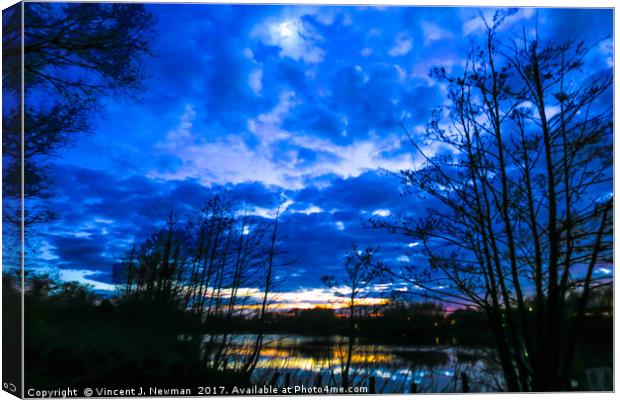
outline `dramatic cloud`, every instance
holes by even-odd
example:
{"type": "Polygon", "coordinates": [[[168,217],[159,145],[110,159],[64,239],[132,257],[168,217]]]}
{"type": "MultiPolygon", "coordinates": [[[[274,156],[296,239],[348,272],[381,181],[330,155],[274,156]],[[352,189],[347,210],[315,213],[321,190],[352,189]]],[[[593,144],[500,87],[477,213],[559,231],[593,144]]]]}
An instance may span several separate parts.
{"type": "Polygon", "coordinates": [[[409,35],[405,32],[398,34],[394,45],[388,52],[388,54],[394,57],[406,55],[412,48],[413,46],[412,40],[409,35]]]}
{"type": "MultiPolygon", "coordinates": [[[[472,43],[498,10],[487,8],[245,6],[147,4],[157,18],[157,33],[153,39],[153,57],[144,60],[142,67],[147,78],[140,99],[102,98],[103,113],[92,116],[93,128],[50,160],[49,178],[52,183],[52,196],[46,201],[59,218],[31,232],[32,268],[58,270],[62,279],[92,284],[98,291],[111,289],[111,268],[135,242],[140,242],[162,225],[170,206],[182,213],[201,206],[213,192],[225,192],[248,207],[254,218],[274,218],[278,195],[285,198],[282,228],[283,245],[295,263],[284,272],[287,278],[278,289],[283,301],[300,305],[309,295],[323,303],[333,300],[320,281],[320,274],[341,274],[344,257],[352,245],[379,247],[382,260],[398,265],[418,262],[419,243],[365,227],[369,220],[421,216],[432,200],[401,195],[402,186],[392,173],[418,166],[421,160],[407,141],[403,125],[418,139],[424,131],[434,108],[447,102],[446,86],[428,75],[433,66],[442,66],[449,72],[461,72],[472,43]]],[[[544,40],[581,38],[597,45],[585,65],[593,71],[613,66],[612,15],[611,10],[541,9],[525,8],[509,11],[498,34],[505,38],[536,34],[544,40]]],[[[427,153],[436,154],[452,150],[419,142],[427,153]]],[[[613,271],[604,266],[596,270],[599,275],[613,271]]]]}
{"type": "Polygon", "coordinates": [[[289,57],[295,60],[303,60],[309,64],[319,63],[323,61],[325,53],[317,44],[323,40],[321,36],[317,34],[314,27],[310,21],[301,17],[284,17],[280,18],[271,18],[255,27],[251,35],[258,37],[266,45],[278,47],[280,57],[289,57]]]}

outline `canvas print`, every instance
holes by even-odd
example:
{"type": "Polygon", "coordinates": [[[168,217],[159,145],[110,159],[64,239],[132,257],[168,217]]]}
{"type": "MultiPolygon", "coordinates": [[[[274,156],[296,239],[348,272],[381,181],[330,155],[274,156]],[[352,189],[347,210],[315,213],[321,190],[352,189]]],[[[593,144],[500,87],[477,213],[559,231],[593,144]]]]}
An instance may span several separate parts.
{"type": "Polygon", "coordinates": [[[285,5],[27,2],[3,9],[2,200],[3,390],[19,397],[88,397],[264,395],[613,391],[613,8],[580,8],[285,5]]]}

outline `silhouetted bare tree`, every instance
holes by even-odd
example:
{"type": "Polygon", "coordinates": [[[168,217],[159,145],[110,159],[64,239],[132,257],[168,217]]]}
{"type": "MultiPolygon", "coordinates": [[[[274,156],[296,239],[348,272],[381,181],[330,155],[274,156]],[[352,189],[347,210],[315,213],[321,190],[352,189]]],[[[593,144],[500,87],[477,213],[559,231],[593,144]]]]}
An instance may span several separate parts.
{"type": "Polygon", "coordinates": [[[260,355],[265,326],[265,318],[268,312],[274,286],[280,281],[276,275],[278,268],[289,264],[276,259],[283,253],[279,247],[278,229],[282,213],[279,207],[274,219],[267,221],[263,218],[255,216],[223,195],[217,194],[211,197],[199,211],[189,214],[184,223],[171,211],[163,227],[155,232],[141,246],[133,246],[123,261],[114,267],[114,278],[119,288],[118,292],[122,300],[156,301],[166,302],[194,316],[203,325],[194,332],[186,332],[191,338],[205,344],[202,348],[202,364],[217,369],[226,366],[227,352],[234,338],[228,327],[234,315],[241,316],[246,309],[252,309],[257,304],[250,304],[252,287],[262,289],[258,313],[259,323],[256,342],[246,361],[239,368],[247,373],[254,369],[260,355]],[[203,342],[203,337],[207,332],[209,339],[203,342]]]}
{"type": "MultiPolygon", "coordinates": [[[[89,125],[88,117],[97,108],[101,95],[128,95],[134,93],[143,78],[139,60],[148,53],[149,37],[153,23],[152,16],[140,4],[78,3],[24,3],[24,24],[23,65],[21,39],[21,18],[9,14],[21,14],[21,7],[12,7],[3,14],[3,21],[11,22],[3,28],[3,93],[13,101],[3,103],[3,189],[7,197],[21,198],[22,145],[21,140],[21,87],[23,82],[25,96],[28,100],[24,107],[24,196],[40,198],[46,195],[47,181],[43,168],[47,157],[71,140],[75,134],[87,131],[89,125]],[[24,81],[20,81],[23,67],[24,81]]],[[[46,209],[35,210],[32,204],[26,216],[26,224],[48,220],[51,215],[46,209]]],[[[21,222],[20,213],[7,213],[5,221],[21,222]]]]}
{"type": "Polygon", "coordinates": [[[348,317],[349,323],[347,343],[347,348],[343,362],[342,373],[342,387],[348,387],[351,382],[351,363],[354,350],[354,346],[356,327],[356,319],[360,316],[359,314],[361,309],[368,309],[369,305],[365,302],[370,296],[377,293],[374,286],[378,283],[383,271],[382,264],[374,261],[377,250],[370,248],[363,250],[358,250],[357,246],[353,245],[352,249],[346,256],[344,265],[344,269],[346,274],[343,279],[327,275],[321,277],[323,283],[329,287],[336,297],[342,298],[343,305],[348,309],[349,316],[348,317]]]}
{"type": "Polygon", "coordinates": [[[373,226],[409,236],[420,242],[418,258],[424,258],[430,269],[411,267],[393,273],[434,295],[456,303],[475,305],[484,310],[494,336],[507,387],[511,391],[569,390],[576,341],[581,331],[585,305],[593,286],[609,283],[595,276],[596,267],[612,263],[612,74],[609,68],[594,70],[585,66],[592,48],[578,42],[548,43],[525,36],[506,42],[498,39],[498,28],[507,14],[499,11],[491,21],[486,21],[486,34],[482,45],[473,49],[461,74],[454,76],[437,67],[432,74],[447,86],[450,105],[435,111],[424,135],[414,135],[406,131],[420,164],[399,174],[406,188],[427,201],[426,216],[419,218],[406,214],[394,221],[373,221],[373,226]],[[566,300],[569,295],[580,298],[570,305],[566,300]]]}
{"type": "Polygon", "coordinates": [[[283,209],[284,199],[279,196],[276,212],[270,227],[270,234],[262,276],[264,280],[260,286],[263,290],[258,317],[259,321],[258,333],[251,354],[243,368],[247,373],[251,373],[255,369],[259,359],[265,332],[266,317],[273,297],[272,293],[275,287],[282,280],[278,280],[276,274],[278,269],[291,264],[291,260],[278,261],[277,259],[282,256],[283,252],[279,245],[279,241],[278,230],[281,223],[282,213],[286,210],[283,209]]]}
{"type": "Polygon", "coordinates": [[[173,211],[170,210],[165,226],[155,232],[138,248],[134,244],[124,261],[114,268],[114,279],[119,285],[119,291],[121,296],[143,298],[160,301],[180,302],[185,292],[185,278],[189,257],[186,245],[187,235],[183,229],[177,226],[178,222],[173,211]]]}

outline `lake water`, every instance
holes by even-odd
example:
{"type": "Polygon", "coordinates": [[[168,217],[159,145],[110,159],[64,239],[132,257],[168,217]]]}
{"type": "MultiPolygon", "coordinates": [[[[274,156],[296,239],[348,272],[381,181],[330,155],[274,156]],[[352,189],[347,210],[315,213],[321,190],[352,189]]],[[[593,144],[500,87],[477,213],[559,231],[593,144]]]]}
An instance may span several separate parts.
{"type": "MultiPolygon", "coordinates": [[[[489,349],[458,346],[406,346],[374,343],[355,339],[349,356],[348,337],[333,336],[265,335],[257,366],[252,376],[253,383],[259,385],[275,383],[275,386],[296,385],[313,386],[318,385],[341,386],[343,373],[349,360],[349,386],[367,386],[371,377],[375,379],[376,393],[410,393],[414,382],[418,392],[462,392],[462,373],[466,374],[471,392],[485,392],[502,390],[501,373],[489,349]]],[[[228,368],[241,366],[251,353],[256,339],[255,334],[239,334],[229,338],[226,354],[228,368]]]]}

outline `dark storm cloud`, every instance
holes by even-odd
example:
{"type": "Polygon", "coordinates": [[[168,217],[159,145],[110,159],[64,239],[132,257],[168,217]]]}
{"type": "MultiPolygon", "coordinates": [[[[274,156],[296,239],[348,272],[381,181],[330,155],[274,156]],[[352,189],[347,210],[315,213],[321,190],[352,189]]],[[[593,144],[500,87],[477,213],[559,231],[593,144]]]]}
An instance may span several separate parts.
{"type": "Polygon", "coordinates": [[[300,202],[323,205],[328,209],[361,210],[373,210],[381,208],[396,206],[406,200],[401,197],[401,182],[397,177],[378,171],[372,171],[354,178],[344,179],[340,178],[334,179],[327,188],[321,189],[314,187],[301,189],[295,199],[300,202]]]}

